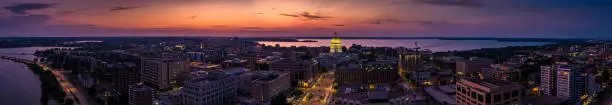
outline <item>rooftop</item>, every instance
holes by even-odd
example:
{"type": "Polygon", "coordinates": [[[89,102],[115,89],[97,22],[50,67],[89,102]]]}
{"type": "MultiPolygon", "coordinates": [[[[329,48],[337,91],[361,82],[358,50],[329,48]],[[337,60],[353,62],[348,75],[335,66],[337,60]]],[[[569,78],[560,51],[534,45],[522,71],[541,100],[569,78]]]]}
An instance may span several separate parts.
{"type": "Polygon", "coordinates": [[[130,84],[130,88],[134,91],[147,91],[154,90],[152,88],[145,85],[141,83],[137,83],[139,84],[131,85],[130,84]]]}
{"type": "Polygon", "coordinates": [[[195,72],[190,72],[189,76],[190,78],[190,82],[193,83],[207,84],[209,83],[216,82],[216,81],[230,77],[231,76],[224,73],[226,72],[218,71],[193,71],[195,72]]]}
{"type": "Polygon", "coordinates": [[[501,88],[520,88],[520,85],[515,83],[512,83],[507,81],[497,80],[487,79],[483,80],[472,78],[462,78],[459,82],[459,83],[468,84],[472,83],[478,85],[480,86],[478,87],[485,87],[480,89],[489,91],[495,91],[500,89],[501,88]],[[484,89],[487,88],[489,89],[484,89]]]}
{"type": "Polygon", "coordinates": [[[431,87],[425,88],[425,92],[431,96],[439,103],[456,104],[456,98],[455,91],[456,85],[452,84],[448,85],[444,85],[435,87],[431,87]]]}
{"type": "Polygon", "coordinates": [[[253,75],[253,80],[256,81],[271,81],[280,77],[284,73],[272,71],[257,71],[259,72],[254,72],[253,75]]]}
{"type": "Polygon", "coordinates": [[[344,86],[339,88],[338,92],[335,95],[335,97],[338,97],[351,100],[355,100],[360,101],[363,103],[384,103],[388,102],[389,99],[393,99],[402,97],[408,95],[413,95],[412,93],[401,91],[396,90],[398,89],[392,89],[387,85],[366,86],[362,85],[351,85],[347,86],[344,86]]]}

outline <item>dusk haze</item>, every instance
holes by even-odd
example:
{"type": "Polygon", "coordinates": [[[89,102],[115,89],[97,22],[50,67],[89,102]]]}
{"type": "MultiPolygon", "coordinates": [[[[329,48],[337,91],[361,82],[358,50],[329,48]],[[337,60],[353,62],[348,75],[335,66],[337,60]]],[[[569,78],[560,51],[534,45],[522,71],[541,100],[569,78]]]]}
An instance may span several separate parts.
{"type": "Polygon", "coordinates": [[[0,105],[612,105],[612,24],[612,0],[0,0],[0,105]]]}
{"type": "Polygon", "coordinates": [[[612,16],[612,1],[605,0],[457,0],[2,0],[0,3],[3,8],[0,12],[0,36],[43,36],[47,37],[60,36],[66,37],[77,36],[229,36],[252,37],[281,36],[327,36],[332,32],[341,32],[346,36],[425,37],[527,37],[544,38],[548,37],[571,38],[611,38],[612,16]]]}

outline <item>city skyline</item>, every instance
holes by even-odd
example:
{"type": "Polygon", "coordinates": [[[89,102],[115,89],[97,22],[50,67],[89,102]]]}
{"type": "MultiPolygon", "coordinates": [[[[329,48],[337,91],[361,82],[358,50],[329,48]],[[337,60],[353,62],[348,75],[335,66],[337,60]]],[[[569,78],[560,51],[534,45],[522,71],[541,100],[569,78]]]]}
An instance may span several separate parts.
{"type": "Polygon", "coordinates": [[[0,33],[0,37],[13,36],[32,36],[36,37],[73,36],[207,36],[276,37],[284,36],[297,37],[310,37],[331,36],[331,32],[340,32],[342,37],[377,37],[381,36],[392,37],[512,37],[563,38],[612,38],[611,31],[606,29],[611,27],[612,15],[606,14],[611,9],[612,1],[598,0],[585,1],[563,0],[545,0],[541,1],[519,0],[510,1],[494,0],[346,0],[213,0],[184,0],[176,1],[158,0],[136,1],[108,0],[5,0],[0,2],[0,33]]]}

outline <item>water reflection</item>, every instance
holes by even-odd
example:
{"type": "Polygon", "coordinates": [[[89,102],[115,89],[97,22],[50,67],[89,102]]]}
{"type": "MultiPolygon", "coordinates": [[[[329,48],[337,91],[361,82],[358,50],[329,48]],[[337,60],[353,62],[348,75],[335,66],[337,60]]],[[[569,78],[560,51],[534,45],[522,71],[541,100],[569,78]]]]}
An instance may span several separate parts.
{"type": "MultiPolygon", "coordinates": [[[[357,44],[365,46],[380,47],[398,47],[415,48],[415,42],[417,42],[420,47],[431,50],[435,52],[456,51],[468,50],[484,48],[495,48],[511,46],[535,46],[540,45],[551,44],[548,42],[506,42],[491,40],[450,40],[428,39],[342,39],[343,45],[349,47],[353,44],[357,44]]],[[[257,43],[273,46],[277,44],[284,47],[297,46],[317,47],[324,46],[329,46],[331,39],[299,39],[302,40],[312,40],[318,42],[281,42],[261,41],[257,43]]]]}

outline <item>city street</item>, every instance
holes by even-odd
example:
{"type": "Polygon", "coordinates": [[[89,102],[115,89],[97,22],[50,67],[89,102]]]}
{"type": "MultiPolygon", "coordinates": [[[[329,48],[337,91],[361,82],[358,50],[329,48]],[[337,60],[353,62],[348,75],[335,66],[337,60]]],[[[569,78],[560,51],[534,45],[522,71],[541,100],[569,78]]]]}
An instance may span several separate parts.
{"type": "Polygon", "coordinates": [[[71,97],[74,101],[75,105],[93,105],[88,102],[88,98],[82,92],[75,88],[75,86],[68,81],[65,80],[69,80],[65,77],[63,72],[56,70],[54,70],[46,66],[38,64],[45,70],[50,70],[54,76],[55,76],[57,81],[59,81],[59,82],[66,93],[67,97],[71,97]]]}
{"type": "Polygon", "coordinates": [[[333,80],[334,80],[333,76],[333,72],[330,72],[323,74],[317,79],[315,83],[308,88],[303,90],[304,91],[304,95],[296,102],[294,102],[298,105],[325,105],[329,99],[332,94],[333,96],[334,90],[332,89],[333,85],[333,80]]]}

